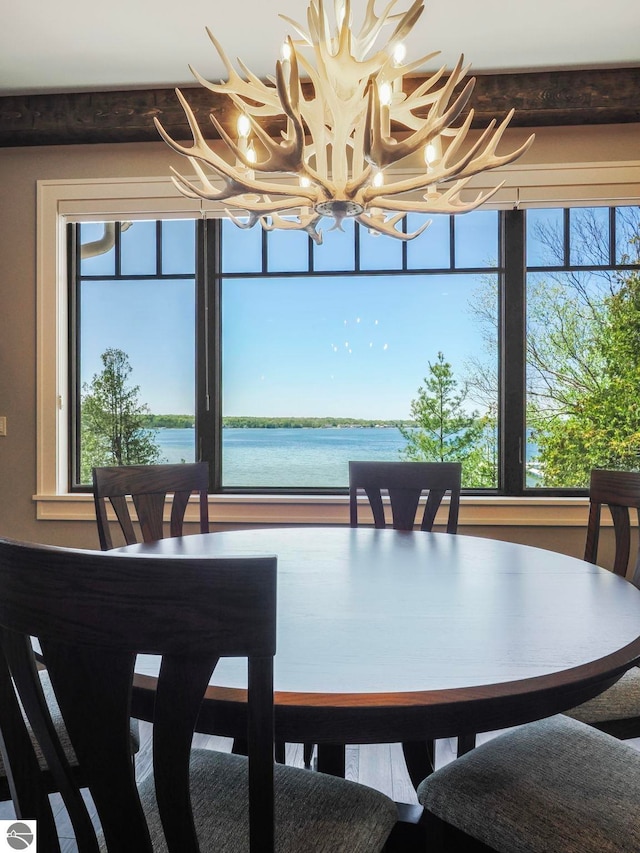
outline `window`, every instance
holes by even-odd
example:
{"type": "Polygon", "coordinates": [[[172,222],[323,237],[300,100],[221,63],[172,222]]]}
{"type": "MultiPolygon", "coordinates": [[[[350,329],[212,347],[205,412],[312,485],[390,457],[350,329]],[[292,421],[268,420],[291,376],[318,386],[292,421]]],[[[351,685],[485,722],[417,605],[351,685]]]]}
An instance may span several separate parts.
{"type": "MultiPolygon", "coordinates": [[[[335,493],[346,488],[348,459],[357,458],[464,458],[466,495],[584,495],[586,465],[570,467],[566,448],[592,463],[638,467],[634,442],[605,444],[603,413],[620,392],[632,392],[634,348],[617,345],[634,339],[633,313],[638,263],[638,205],[582,202],[571,173],[565,180],[577,202],[571,207],[555,207],[533,200],[519,209],[503,194],[494,208],[456,217],[437,217],[420,238],[406,243],[375,237],[352,224],[326,234],[321,248],[296,231],[242,230],[203,211],[201,203],[176,197],[165,179],[109,184],[43,182],[39,190],[39,412],[38,477],[39,517],[58,517],[45,501],[87,488],[86,459],[83,472],[83,409],[108,349],[126,354],[125,374],[143,433],[154,440],[158,460],[206,458],[212,462],[212,491],[220,493],[335,493]],[[589,430],[577,418],[580,396],[554,379],[553,345],[574,334],[574,352],[608,379],[589,400],[589,430]],[[448,430],[444,444],[428,415],[446,386],[450,405],[441,418],[448,430]],[[579,431],[590,447],[574,452],[579,431]],[[622,373],[614,352],[629,353],[622,373]],[[103,249],[94,253],[81,247],[94,243],[103,249]]],[[[617,431],[634,440],[635,402],[617,431]]],[[[639,195],[623,171],[625,199],[639,195]]],[[[616,187],[603,179],[597,191],[615,197],[616,187]]],[[[531,193],[544,198],[537,172],[531,193]]],[[[561,186],[548,197],[562,198],[561,186]]]]}
{"type": "MultiPolygon", "coordinates": [[[[462,219],[440,216],[421,236],[407,244],[373,236],[352,222],[325,234],[322,246],[315,246],[304,232],[240,230],[229,220],[210,221],[197,230],[189,219],[76,224],[72,237],[79,260],[71,284],[73,311],[71,322],[77,377],[72,387],[77,423],[72,468],[74,488],[88,484],[92,465],[190,460],[209,457],[217,490],[333,490],[347,488],[349,459],[463,459],[466,488],[497,488],[497,383],[488,391],[486,376],[498,377],[498,341],[486,342],[477,315],[498,325],[499,213],[479,210],[462,219]],[[201,376],[210,391],[195,393],[196,328],[207,338],[201,376]],[[197,287],[201,290],[200,304],[213,306],[210,331],[195,313],[197,287]],[[98,256],[92,249],[111,228],[115,240],[98,256]],[[202,244],[199,256],[211,260],[195,272],[196,240],[202,244]]],[[[411,231],[421,224],[412,216],[411,231]]]]}
{"type": "Polygon", "coordinates": [[[91,468],[95,465],[193,461],[195,457],[195,224],[194,220],[168,220],[107,223],[79,223],[71,234],[77,273],[70,295],[73,352],[71,390],[75,414],[71,480],[73,485],[91,483],[91,468]]]}
{"type": "MultiPolygon", "coordinates": [[[[212,221],[198,230],[193,219],[76,224],[72,237],[77,262],[71,288],[75,427],[71,457],[73,487],[87,485],[92,465],[210,459],[216,490],[334,490],[346,487],[349,459],[461,459],[465,489],[495,490],[511,480],[519,493],[528,488],[584,489],[591,467],[636,466],[640,449],[640,422],[635,410],[637,358],[612,354],[614,339],[632,321],[619,300],[636,298],[638,208],[533,209],[530,213],[477,211],[462,217],[439,217],[422,235],[407,244],[375,237],[353,222],[327,234],[320,247],[299,231],[240,230],[229,220],[212,221]],[[508,282],[513,291],[527,290],[525,433],[516,435],[517,408],[508,409],[503,391],[517,382],[508,362],[499,374],[498,309],[508,282]],[[509,262],[512,251],[499,237],[525,228],[527,252],[526,283],[509,262]],[[500,429],[526,449],[505,478],[498,449],[500,429]],[[212,391],[196,394],[196,350],[205,353],[200,375],[212,391]],[[207,326],[196,317],[196,290],[202,305],[218,306],[207,326]],[[196,256],[213,260],[196,272],[196,256]],[[198,328],[207,342],[195,343],[198,328]],[[610,426],[617,416],[618,436],[610,426]]],[[[521,337],[505,313],[504,341],[521,337]]]]}
{"type": "Polygon", "coordinates": [[[555,488],[586,488],[592,468],[620,468],[637,470],[640,466],[640,348],[640,207],[585,207],[530,211],[527,216],[527,385],[528,485],[555,488]]]}

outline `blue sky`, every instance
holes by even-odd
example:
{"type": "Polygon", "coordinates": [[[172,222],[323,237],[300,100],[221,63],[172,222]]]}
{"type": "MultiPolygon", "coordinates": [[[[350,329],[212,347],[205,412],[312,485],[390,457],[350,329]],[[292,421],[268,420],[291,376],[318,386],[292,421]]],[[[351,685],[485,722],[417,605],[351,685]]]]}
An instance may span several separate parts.
{"type": "MultiPolygon", "coordinates": [[[[224,415],[291,416],[337,416],[385,419],[408,418],[410,403],[440,350],[461,379],[469,356],[485,356],[479,329],[468,306],[480,283],[479,277],[459,274],[444,276],[383,276],[250,279],[226,279],[223,285],[223,400],[224,415]]],[[[118,347],[128,353],[133,369],[131,381],[140,386],[140,398],[155,413],[192,413],[194,409],[194,281],[165,281],[84,282],[82,300],[82,380],[87,381],[101,369],[100,354],[108,347],[118,347]]],[[[479,265],[497,257],[495,211],[456,217],[458,264],[479,265]]],[[[123,273],[148,274],[156,267],[152,223],[136,221],[123,235],[123,273]]],[[[230,224],[225,230],[224,271],[258,270],[260,229],[241,230],[230,224]]],[[[448,262],[448,218],[443,217],[408,247],[409,261],[436,268],[448,262]]],[[[193,272],[193,223],[182,221],[168,226],[163,255],[167,272],[193,272]]],[[[307,263],[307,236],[293,232],[272,234],[275,257],[271,269],[294,272],[307,263]]],[[[348,268],[352,261],[352,239],[349,233],[325,232],[323,246],[313,248],[315,269],[348,268]]],[[[365,237],[361,245],[361,265],[398,267],[401,259],[401,243],[388,237],[365,237]]],[[[83,261],[82,274],[100,275],[114,270],[112,253],[83,261]]],[[[83,242],[101,236],[101,224],[83,225],[83,242]]]]}

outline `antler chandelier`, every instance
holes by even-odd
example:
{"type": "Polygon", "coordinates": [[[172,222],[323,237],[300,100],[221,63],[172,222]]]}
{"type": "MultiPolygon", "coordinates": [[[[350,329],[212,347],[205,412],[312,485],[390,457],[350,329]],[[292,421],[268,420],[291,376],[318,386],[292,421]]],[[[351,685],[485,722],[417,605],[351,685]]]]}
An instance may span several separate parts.
{"type": "Polygon", "coordinates": [[[466,142],[475,112],[471,109],[459,127],[453,127],[471,97],[476,78],[471,78],[457,95],[454,90],[467,74],[462,55],[448,78],[443,66],[408,94],[403,92],[403,77],[438,55],[438,51],[404,65],[404,41],[424,11],[424,0],[416,0],[405,13],[390,14],[397,0],[391,0],[382,14],[375,15],[375,0],[369,0],[360,32],[352,30],[351,0],[334,0],[334,22],[330,21],[323,0],[310,0],[307,12],[307,29],[283,15],[301,38],[287,37],[274,79],[262,82],[238,59],[242,76],[235,70],[215,36],[206,30],[228,72],[228,82],[211,83],[190,67],[199,83],[214,93],[227,95],[237,109],[237,135],[234,140],[212,112],[209,118],[230,151],[230,161],[221,157],[207,142],[184,95],[176,90],[193,134],[193,145],[186,147],[172,139],[156,118],[157,130],[172,149],[188,158],[197,177],[196,183],[173,169],[173,182],[184,196],[220,202],[239,227],[251,227],[259,221],[264,229],[296,229],[306,231],[318,245],[323,239],[318,227],[322,217],[332,217],[337,228],[349,217],[374,232],[409,241],[422,232],[429,222],[413,233],[403,233],[401,222],[408,213],[455,214],[473,210],[492,196],[502,184],[465,202],[461,196],[473,175],[513,162],[531,146],[533,135],[515,151],[499,156],[494,153],[514,113],[513,109],[498,126],[495,118],[474,142],[466,142]],[[423,151],[422,174],[403,178],[393,167],[423,151]],[[262,119],[287,119],[280,139],[272,139],[260,124],[262,119]],[[384,25],[395,25],[386,47],[373,51],[384,25]],[[391,123],[404,130],[398,138],[391,137],[391,123]],[[303,88],[300,72],[311,82],[303,88]]]}

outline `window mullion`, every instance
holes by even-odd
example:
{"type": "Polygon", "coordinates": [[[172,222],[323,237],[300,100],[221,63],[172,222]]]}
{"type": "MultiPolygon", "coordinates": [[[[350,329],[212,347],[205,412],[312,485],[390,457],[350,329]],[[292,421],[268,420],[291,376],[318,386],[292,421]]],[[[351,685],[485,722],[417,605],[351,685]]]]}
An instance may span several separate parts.
{"type": "Polygon", "coordinates": [[[506,495],[521,495],[524,489],[525,439],[526,339],[526,308],[525,213],[521,209],[502,212],[501,220],[502,264],[500,311],[500,372],[501,402],[500,425],[501,465],[501,486],[506,495]]]}
{"type": "Polygon", "coordinates": [[[197,317],[196,360],[197,415],[196,420],[196,453],[198,460],[208,461],[210,469],[210,491],[219,491],[221,482],[221,416],[220,393],[220,301],[219,297],[220,279],[220,221],[215,219],[199,221],[197,230],[196,307],[197,317]]]}

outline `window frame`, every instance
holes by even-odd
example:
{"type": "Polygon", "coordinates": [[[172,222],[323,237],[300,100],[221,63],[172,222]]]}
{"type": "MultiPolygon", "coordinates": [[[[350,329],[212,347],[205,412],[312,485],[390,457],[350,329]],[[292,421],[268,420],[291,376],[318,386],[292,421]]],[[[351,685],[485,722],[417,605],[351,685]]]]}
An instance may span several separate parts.
{"type": "MultiPolygon", "coordinates": [[[[216,210],[210,204],[177,196],[169,179],[142,179],[38,181],[38,231],[37,254],[38,300],[37,397],[38,416],[37,487],[38,517],[74,517],[73,512],[58,514],[66,498],[85,499],[84,495],[70,496],[67,483],[68,459],[69,398],[67,391],[69,356],[67,345],[68,303],[66,289],[68,260],[62,250],[66,223],[81,220],[123,219],[132,216],[156,219],[158,214],[203,219],[201,228],[215,227],[216,210]]],[[[511,210],[512,216],[504,215],[503,229],[516,228],[514,223],[521,208],[567,206],[579,201],[583,206],[636,204],[640,193],[640,161],[589,165],[508,167],[499,170],[507,181],[488,207],[511,210]]],[[[515,470],[508,460],[522,453],[511,426],[518,421],[510,383],[503,381],[500,446],[503,462],[502,486],[512,494],[483,496],[507,504],[514,499],[530,498],[535,506],[537,499],[546,497],[541,490],[518,490],[507,472],[515,470]]],[[[505,322],[514,323],[514,316],[522,316],[524,305],[507,283],[524,260],[524,245],[521,251],[510,252],[504,257],[506,287],[501,288],[500,327],[502,332],[501,369],[506,377],[515,375],[519,356],[511,335],[504,337],[505,322]]],[[[198,339],[217,334],[216,319],[220,309],[219,293],[208,293],[198,312],[205,334],[198,334],[198,339]]],[[[286,495],[243,495],[234,490],[234,495],[220,495],[229,505],[268,501],[287,506],[286,495]]],[[[205,379],[198,377],[198,394],[219,396],[220,388],[215,365],[208,364],[205,379]]],[[[220,264],[214,247],[208,257],[202,259],[203,264],[220,264]]],[[[303,504],[313,506],[321,497],[330,502],[332,495],[311,496],[303,504]]]]}

